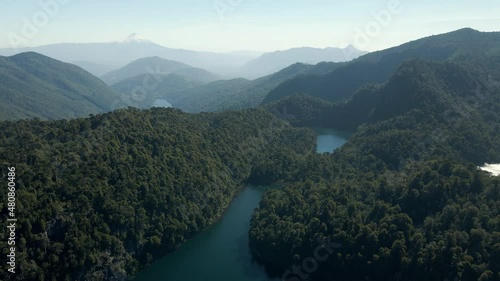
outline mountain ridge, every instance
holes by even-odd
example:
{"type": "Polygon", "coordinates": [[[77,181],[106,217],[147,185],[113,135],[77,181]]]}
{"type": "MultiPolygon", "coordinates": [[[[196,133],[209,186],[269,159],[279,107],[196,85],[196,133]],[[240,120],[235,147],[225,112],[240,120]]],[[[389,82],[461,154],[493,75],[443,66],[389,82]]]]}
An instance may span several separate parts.
{"type": "Polygon", "coordinates": [[[177,73],[178,74],[182,74],[186,77],[203,81],[209,82],[217,80],[218,76],[203,69],[193,67],[184,63],[176,61],[164,59],[158,56],[153,56],[139,59],[133,61],[121,68],[110,72],[102,76],[101,78],[106,84],[111,85],[121,82],[126,79],[141,75],[148,74],[152,76],[159,75],[165,75],[177,73]]]}
{"type": "Polygon", "coordinates": [[[404,60],[412,58],[420,58],[436,60],[445,60],[450,59],[465,51],[475,50],[479,52],[491,45],[490,51],[500,48],[500,32],[481,32],[469,28],[465,28],[453,32],[427,37],[384,50],[366,54],[325,75],[307,76],[291,79],[273,89],[265,99],[264,103],[275,101],[283,97],[297,93],[304,93],[334,102],[347,98],[354,94],[362,85],[372,83],[383,83],[389,78],[404,60]],[[334,93],[331,89],[335,89],[334,93]]]}
{"type": "Polygon", "coordinates": [[[113,110],[116,103],[120,98],[120,94],[110,89],[99,79],[77,66],[59,61],[34,52],[29,52],[7,57],[0,57],[0,78],[2,82],[0,86],[1,111],[0,118],[4,120],[12,120],[38,117],[44,119],[63,119],[81,117],[113,110]]]}
{"type": "Polygon", "coordinates": [[[350,45],[345,48],[328,47],[326,48],[300,47],[266,53],[255,59],[250,61],[243,66],[243,72],[248,73],[245,75],[256,78],[271,74],[295,63],[301,63],[314,65],[323,62],[343,62],[352,60],[367,53],[366,51],[361,51],[350,45]]]}

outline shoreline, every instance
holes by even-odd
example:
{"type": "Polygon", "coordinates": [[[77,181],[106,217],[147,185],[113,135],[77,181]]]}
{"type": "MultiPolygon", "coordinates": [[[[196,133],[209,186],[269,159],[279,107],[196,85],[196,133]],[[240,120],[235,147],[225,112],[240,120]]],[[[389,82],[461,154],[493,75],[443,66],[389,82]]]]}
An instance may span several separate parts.
{"type": "Polygon", "coordinates": [[[168,255],[176,251],[186,243],[194,238],[198,235],[208,230],[219,222],[220,222],[231,206],[234,202],[238,195],[244,190],[252,185],[248,183],[244,183],[246,184],[241,184],[234,189],[231,193],[229,197],[229,201],[225,207],[216,215],[209,225],[185,240],[174,248],[173,250],[169,251],[159,258],[152,261],[152,263],[146,266],[134,274],[127,277],[126,281],[130,281],[135,280],[139,273],[143,271],[154,263],[162,259],[168,255]]]}

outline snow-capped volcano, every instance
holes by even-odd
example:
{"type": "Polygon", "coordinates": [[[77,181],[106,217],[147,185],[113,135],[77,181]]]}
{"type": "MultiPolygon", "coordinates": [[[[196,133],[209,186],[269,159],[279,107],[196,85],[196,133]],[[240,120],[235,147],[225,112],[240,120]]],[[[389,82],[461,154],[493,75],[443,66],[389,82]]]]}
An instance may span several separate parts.
{"type": "Polygon", "coordinates": [[[137,43],[151,43],[151,41],[144,38],[140,36],[137,33],[133,33],[130,35],[125,39],[119,42],[120,43],[124,44],[137,43]]]}

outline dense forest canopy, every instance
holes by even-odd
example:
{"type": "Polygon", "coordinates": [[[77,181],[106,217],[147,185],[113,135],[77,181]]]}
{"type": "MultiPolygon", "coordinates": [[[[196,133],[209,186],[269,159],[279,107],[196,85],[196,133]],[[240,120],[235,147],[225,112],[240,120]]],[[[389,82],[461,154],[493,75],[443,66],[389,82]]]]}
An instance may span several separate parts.
{"type": "MultiPolygon", "coordinates": [[[[314,149],[314,132],[304,129],[295,129],[266,111],[256,109],[220,114],[189,115],[173,109],[154,109],[147,111],[129,109],[83,119],[49,122],[33,121],[0,122],[0,149],[2,173],[6,177],[8,167],[15,166],[17,173],[17,197],[19,277],[25,280],[121,280],[126,276],[135,273],[153,260],[173,250],[187,239],[210,225],[221,215],[239,186],[247,182],[263,183],[274,182],[288,177],[296,158],[314,149]]],[[[3,251],[8,251],[7,241],[2,235],[0,245],[3,251]]],[[[8,207],[3,205],[1,215],[6,216],[8,207]]],[[[1,193],[0,200],[6,202],[6,193],[1,193]]]]}

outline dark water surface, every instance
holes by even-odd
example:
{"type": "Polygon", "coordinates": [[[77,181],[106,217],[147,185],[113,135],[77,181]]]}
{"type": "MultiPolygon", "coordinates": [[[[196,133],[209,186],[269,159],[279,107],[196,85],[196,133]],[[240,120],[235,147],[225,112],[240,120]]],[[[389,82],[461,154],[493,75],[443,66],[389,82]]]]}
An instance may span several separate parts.
{"type": "Polygon", "coordinates": [[[248,245],[248,234],[252,213],[259,203],[263,192],[271,187],[258,187],[248,186],[238,194],[220,221],[184,244],[176,251],[157,261],[152,265],[138,274],[135,280],[146,281],[271,281],[280,280],[269,278],[263,267],[252,261],[248,245]]]}

